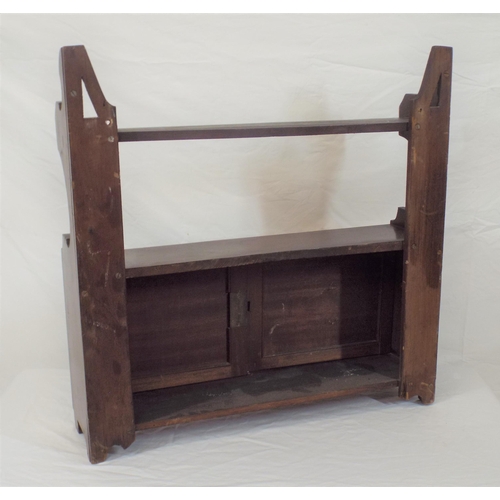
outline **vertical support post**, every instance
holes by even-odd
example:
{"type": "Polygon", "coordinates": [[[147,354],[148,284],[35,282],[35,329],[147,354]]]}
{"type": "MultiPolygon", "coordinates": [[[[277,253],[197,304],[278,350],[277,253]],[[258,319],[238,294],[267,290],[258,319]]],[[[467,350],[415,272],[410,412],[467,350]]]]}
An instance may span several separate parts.
{"type": "Polygon", "coordinates": [[[434,402],[437,356],[437,350],[445,211],[447,162],[448,158],[449,128],[452,66],[452,49],[448,47],[432,47],[419,94],[405,96],[400,108],[400,116],[410,117],[409,132],[403,134],[408,140],[408,157],[403,286],[403,328],[400,396],[406,399],[418,396],[425,405],[434,402]]]}
{"type": "Polygon", "coordinates": [[[262,331],[262,264],[253,264],[243,266],[236,266],[229,269],[229,336],[230,342],[229,346],[230,362],[232,366],[232,375],[237,377],[261,369],[262,331]]]}
{"type": "Polygon", "coordinates": [[[63,245],[63,259],[73,400],[77,425],[85,435],[90,462],[97,463],[105,460],[110,447],[117,444],[127,448],[135,438],[126,310],[126,291],[118,139],[115,108],[105,100],[84,46],[61,48],[60,68],[62,87],[62,102],[56,104],[56,121],[58,133],[58,144],[62,159],[67,187],[70,213],[70,235],[63,245]],[[84,118],[82,94],[85,88],[97,114],[95,118],[84,118]]]}

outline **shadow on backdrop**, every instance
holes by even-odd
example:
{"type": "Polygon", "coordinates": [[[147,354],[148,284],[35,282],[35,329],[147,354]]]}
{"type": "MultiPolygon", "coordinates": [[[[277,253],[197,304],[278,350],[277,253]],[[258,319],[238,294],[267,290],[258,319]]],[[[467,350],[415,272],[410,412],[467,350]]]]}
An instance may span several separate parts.
{"type": "MultiPolygon", "coordinates": [[[[261,215],[262,235],[312,231],[332,228],[331,202],[335,194],[336,180],[342,166],[345,147],[345,135],[325,135],[318,136],[270,138],[270,154],[261,154],[250,157],[242,181],[251,196],[257,199],[261,215]]],[[[318,121],[335,119],[328,112],[323,95],[311,92],[300,92],[293,97],[288,108],[288,121],[318,121]]]]}

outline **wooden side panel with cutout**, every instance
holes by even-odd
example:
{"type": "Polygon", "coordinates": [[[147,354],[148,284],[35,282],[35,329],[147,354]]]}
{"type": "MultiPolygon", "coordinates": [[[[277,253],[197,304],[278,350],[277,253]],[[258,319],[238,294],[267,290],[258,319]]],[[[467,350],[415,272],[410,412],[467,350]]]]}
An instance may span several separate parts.
{"type": "Polygon", "coordinates": [[[402,363],[400,394],[407,399],[417,396],[425,403],[433,403],[435,391],[440,300],[445,211],[451,89],[452,49],[448,47],[433,47],[429,59],[418,95],[405,97],[400,110],[402,116],[410,116],[410,131],[405,135],[409,140],[408,157],[402,312],[403,316],[402,363]]]}
{"type": "Polygon", "coordinates": [[[56,120],[58,132],[58,144],[62,159],[67,187],[70,212],[70,237],[63,249],[66,300],[68,307],[68,330],[74,407],[77,426],[85,433],[90,462],[96,463],[104,460],[110,447],[116,444],[128,447],[135,438],[127,328],[124,253],[118,144],[115,110],[105,99],[83,46],[62,48],[60,63],[62,86],[62,102],[56,104],[56,120]],[[85,89],[88,93],[98,117],[84,118],[82,93],[85,89]]]}

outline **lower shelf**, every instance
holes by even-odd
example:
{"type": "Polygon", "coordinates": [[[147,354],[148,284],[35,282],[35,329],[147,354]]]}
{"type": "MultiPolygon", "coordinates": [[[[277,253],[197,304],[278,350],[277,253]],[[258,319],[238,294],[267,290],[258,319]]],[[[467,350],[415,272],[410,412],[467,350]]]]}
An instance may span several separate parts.
{"type": "Polygon", "coordinates": [[[388,354],[283,368],[263,371],[242,377],[144,392],[134,394],[135,423],[137,430],[172,425],[254,411],[263,410],[324,400],[345,396],[373,392],[399,386],[399,358],[392,354],[388,354]]]}

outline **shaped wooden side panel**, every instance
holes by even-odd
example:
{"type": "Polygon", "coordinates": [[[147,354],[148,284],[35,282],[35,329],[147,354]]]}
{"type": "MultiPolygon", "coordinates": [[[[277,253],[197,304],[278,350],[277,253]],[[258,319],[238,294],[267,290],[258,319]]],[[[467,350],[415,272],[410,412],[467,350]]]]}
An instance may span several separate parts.
{"type": "Polygon", "coordinates": [[[436,373],[441,281],[446,193],[452,65],[452,49],[448,47],[432,47],[419,94],[415,96],[406,96],[400,108],[401,115],[408,113],[410,120],[408,155],[406,210],[402,312],[403,316],[402,364],[400,394],[406,400],[418,395],[424,404],[432,403],[434,399],[436,373]]]}
{"type": "Polygon", "coordinates": [[[72,389],[76,419],[86,438],[90,462],[95,463],[105,460],[109,447],[117,443],[127,448],[135,438],[127,326],[123,231],[117,130],[115,109],[105,100],[84,47],[62,47],[60,65],[62,88],[62,102],[56,105],[56,118],[59,148],[65,173],[70,213],[70,240],[63,249],[69,344],[72,369],[72,389]],[[96,118],[84,118],[82,91],[85,87],[97,114],[96,118]]]}

